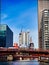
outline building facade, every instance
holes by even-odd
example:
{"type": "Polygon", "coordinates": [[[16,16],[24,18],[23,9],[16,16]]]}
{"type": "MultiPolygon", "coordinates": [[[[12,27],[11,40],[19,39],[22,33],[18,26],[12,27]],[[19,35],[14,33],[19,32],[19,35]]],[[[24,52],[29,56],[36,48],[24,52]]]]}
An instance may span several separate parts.
{"type": "Polygon", "coordinates": [[[20,47],[23,43],[23,35],[22,30],[19,35],[19,45],[20,47]]]}
{"type": "Polygon", "coordinates": [[[49,49],[49,10],[45,9],[44,11],[43,9],[42,18],[41,26],[42,38],[42,49],[49,49]]]}
{"type": "MultiPolygon", "coordinates": [[[[45,21],[44,16],[46,16],[46,15],[44,11],[47,10],[49,10],[49,0],[38,0],[38,27],[39,39],[39,49],[43,49],[46,50],[47,49],[46,46],[47,44],[44,42],[46,41],[45,38],[46,38],[44,34],[45,34],[44,30],[45,24],[44,19],[45,21]]],[[[47,14],[48,14],[48,13],[47,12],[47,14]]],[[[47,21],[48,21],[48,20],[47,19],[47,21]]],[[[48,25],[48,27],[49,27],[49,26],[48,25]]],[[[46,18],[47,18],[47,17],[46,17],[46,18]]],[[[48,19],[49,19],[49,18],[48,18],[48,19]]]]}
{"type": "Polygon", "coordinates": [[[24,47],[29,45],[29,32],[21,32],[19,35],[19,46],[24,46],[24,47]]]}
{"type": "Polygon", "coordinates": [[[32,40],[32,37],[30,37],[30,42],[29,47],[30,49],[34,49],[34,44],[32,40]]]}
{"type": "Polygon", "coordinates": [[[13,45],[13,33],[8,26],[4,24],[0,24],[0,47],[12,47],[13,45]]]}

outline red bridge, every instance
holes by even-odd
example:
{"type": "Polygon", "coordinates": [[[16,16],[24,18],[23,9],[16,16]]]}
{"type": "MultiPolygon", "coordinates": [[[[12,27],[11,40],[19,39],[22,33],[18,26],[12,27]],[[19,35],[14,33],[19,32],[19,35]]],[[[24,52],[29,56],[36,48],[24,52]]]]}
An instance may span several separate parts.
{"type": "Polygon", "coordinates": [[[27,58],[31,58],[29,59],[36,58],[40,58],[41,60],[41,56],[43,58],[44,57],[45,58],[49,58],[49,50],[35,50],[27,48],[18,48],[20,49],[12,48],[0,48],[0,59],[5,58],[3,59],[7,58],[6,59],[10,57],[12,57],[12,58],[17,60],[18,58],[18,61],[21,57],[22,59],[27,58]]]}

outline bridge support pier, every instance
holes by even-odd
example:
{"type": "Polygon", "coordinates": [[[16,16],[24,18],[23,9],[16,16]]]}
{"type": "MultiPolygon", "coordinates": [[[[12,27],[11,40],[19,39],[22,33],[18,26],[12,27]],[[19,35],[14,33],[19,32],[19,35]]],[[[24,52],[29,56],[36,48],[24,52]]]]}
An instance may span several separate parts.
{"type": "Polygon", "coordinates": [[[39,56],[38,60],[41,60],[41,56],[39,56]]]}
{"type": "Polygon", "coordinates": [[[13,56],[12,55],[8,55],[7,57],[7,61],[12,61],[13,60],[13,56]]]}

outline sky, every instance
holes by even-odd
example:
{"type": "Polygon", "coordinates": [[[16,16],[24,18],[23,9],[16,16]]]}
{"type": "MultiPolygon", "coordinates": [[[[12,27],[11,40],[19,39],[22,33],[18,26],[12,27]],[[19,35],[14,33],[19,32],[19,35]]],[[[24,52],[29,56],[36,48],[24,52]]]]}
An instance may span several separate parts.
{"type": "Polygon", "coordinates": [[[38,48],[38,14],[37,10],[38,12],[37,8],[38,10],[37,3],[38,5],[37,0],[1,0],[1,24],[7,24],[13,32],[13,44],[15,42],[19,42],[18,38],[19,40],[19,32],[20,34],[22,28],[23,31],[28,31],[29,29],[30,33],[30,36],[32,36],[32,40],[35,46],[35,48],[38,48]]]}

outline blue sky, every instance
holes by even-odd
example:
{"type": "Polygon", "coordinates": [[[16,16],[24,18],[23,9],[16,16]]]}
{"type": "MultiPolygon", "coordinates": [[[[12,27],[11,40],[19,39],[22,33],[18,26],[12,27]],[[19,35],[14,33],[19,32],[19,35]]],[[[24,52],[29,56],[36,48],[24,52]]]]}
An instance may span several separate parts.
{"type": "Polygon", "coordinates": [[[25,31],[29,30],[30,32],[30,36],[32,36],[32,39],[34,43],[36,49],[37,47],[38,49],[38,17],[37,13],[38,15],[37,10],[37,0],[1,0],[1,23],[3,24],[7,24],[12,30],[14,34],[13,38],[14,36],[14,40],[12,41],[17,42],[18,42],[18,37],[21,30],[21,27],[23,31],[25,31]]]}

